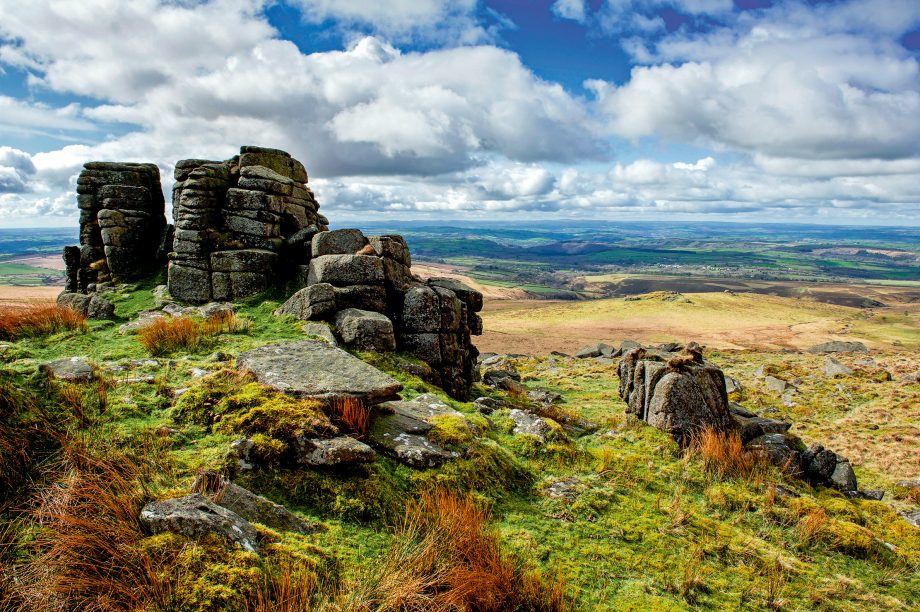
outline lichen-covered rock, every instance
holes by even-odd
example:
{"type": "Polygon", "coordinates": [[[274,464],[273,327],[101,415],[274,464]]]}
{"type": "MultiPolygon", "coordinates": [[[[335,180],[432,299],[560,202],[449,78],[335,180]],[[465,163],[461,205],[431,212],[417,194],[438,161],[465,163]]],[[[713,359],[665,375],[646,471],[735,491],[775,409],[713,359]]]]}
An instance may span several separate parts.
{"type": "Polygon", "coordinates": [[[260,382],[289,394],[300,397],[338,395],[354,395],[371,404],[394,398],[403,387],[400,383],[372,366],[354,357],[348,353],[321,340],[304,340],[263,346],[243,353],[237,357],[236,364],[239,369],[252,371],[260,382]]]}
{"type": "Polygon", "coordinates": [[[517,435],[527,435],[536,437],[541,441],[545,441],[551,430],[550,425],[542,418],[532,413],[517,409],[513,409],[509,412],[509,416],[515,424],[512,432],[517,435]]]}
{"type": "Polygon", "coordinates": [[[395,351],[396,343],[392,322],[384,315],[379,313],[351,308],[337,313],[335,317],[335,325],[339,337],[345,345],[360,350],[374,350],[382,352],[395,351]]]}
{"type": "Polygon", "coordinates": [[[93,366],[83,358],[77,357],[72,357],[52,361],[40,364],[38,370],[52,378],[69,382],[88,382],[94,379],[95,373],[93,366]]]}
{"type": "Polygon", "coordinates": [[[152,533],[172,532],[189,537],[196,537],[213,533],[241,546],[248,551],[258,553],[259,549],[257,532],[251,524],[237,514],[215,503],[198,492],[187,496],[147,504],[141,511],[140,518],[143,525],[152,533]]]}
{"type": "Polygon", "coordinates": [[[291,531],[302,534],[314,533],[320,527],[297,516],[284,507],[233,483],[215,472],[203,472],[197,476],[192,488],[195,492],[207,497],[219,506],[252,523],[259,523],[280,531],[291,531]]]}
{"type": "Polygon", "coordinates": [[[329,283],[336,286],[343,286],[377,284],[383,284],[384,280],[383,266],[380,258],[367,255],[325,255],[311,258],[308,280],[309,284],[322,283],[329,283]]]}
{"type": "Polygon", "coordinates": [[[831,341],[815,345],[807,349],[809,353],[818,354],[822,354],[846,352],[868,352],[867,348],[862,342],[852,341],[831,341]]]}
{"type": "Polygon", "coordinates": [[[295,453],[295,461],[303,465],[312,466],[336,466],[371,462],[375,460],[376,454],[371,447],[356,439],[348,436],[341,436],[336,438],[326,439],[312,439],[295,453]]]}
{"type": "Polygon", "coordinates": [[[340,229],[331,231],[319,232],[312,239],[312,257],[317,257],[325,255],[354,254],[361,250],[364,246],[368,244],[368,240],[359,229],[340,229]]]}

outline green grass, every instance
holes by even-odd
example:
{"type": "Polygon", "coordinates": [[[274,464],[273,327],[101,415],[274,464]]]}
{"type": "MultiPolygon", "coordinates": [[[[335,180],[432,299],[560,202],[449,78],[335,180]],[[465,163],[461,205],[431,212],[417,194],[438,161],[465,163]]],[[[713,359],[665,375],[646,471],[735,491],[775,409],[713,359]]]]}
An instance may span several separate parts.
{"type": "MultiPolygon", "coordinates": [[[[516,359],[525,384],[561,392],[567,413],[596,423],[597,431],[581,437],[556,434],[543,446],[511,434],[507,407],[489,416],[494,426],[470,444],[460,435],[449,436],[463,456],[439,469],[418,472],[383,456],[370,466],[338,471],[269,469],[237,475],[237,481],[328,528],[310,536],[286,536],[271,550],[282,558],[322,559],[342,580],[360,576],[385,554],[408,500],[435,486],[468,493],[492,507],[504,544],[544,572],[563,574],[580,610],[641,609],[909,609],[920,606],[920,537],[888,506],[911,507],[904,497],[880,503],[846,499],[831,491],[817,490],[774,471],[759,480],[714,480],[696,459],[684,458],[666,434],[627,420],[617,390],[616,364],[556,357],[516,359]],[[547,487],[565,478],[576,482],[577,496],[572,502],[548,496],[547,487]],[[803,533],[803,520],[823,511],[828,521],[811,536],[803,533]],[[770,493],[775,482],[799,493],[799,499],[779,498],[770,493]]],[[[210,360],[216,349],[234,355],[257,345],[304,338],[299,321],[271,315],[284,296],[257,297],[240,305],[239,314],[254,322],[248,334],[220,334],[206,350],[151,362],[134,335],[118,333],[119,325],[153,306],[152,281],[113,295],[118,321],[90,323],[89,331],[22,340],[0,356],[20,384],[34,384],[38,362],[81,354],[105,369],[117,366],[113,379],[156,376],[154,384],[118,382],[110,392],[108,406],[80,436],[124,446],[166,429],[169,469],[178,489],[156,494],[179,494],[199,469],[228,468],[227,447],[236,435],[177,417],[170,392],[203,384],[194,370],[214,371],[227,365],[210,360]]],[[[708,356],[746,386],[742,402],[751,408],[795,420],[795,430],[807,440],[819,440],[853,460],[862,486],[891,488],[901,469],[908,476],[916,443],[920,386],[877,382],[870,372],[844,381],[819,376],[824,357],[761,351],[717,351],[708,356]],[[801,379],[800,403],[791,409],[767,391],[754,371],[764,364],[801,379]]],[[[809,322],[817,312],[838,313],[840,307],[754,297],[741,299],[734,311],[713,315],[713,304],[693,295],[694,304],[609,301],[578,303],[577,308],[542,313],[539,321],[605,318],[633,309],[691,314],[702,324],[724,326],[742,316],[809,322]]],[[[222,544],[148,539],[145,545],[185,547],[187,578],[199,578],[200,596],[239,576],[222,544]]],[[[471,403],[457,402],[398,366],[405,356],[362,353],[358,356],[385,370],[405,385],[404,398],[432,392],[476,422],[484,422],[471,403]]],[[[901,329],[909,341],[911,320],[866,318],[867,329],[901,329]]],[[[877,359],[897,373],[912,366],[907,353],[889,352],[877,359]]],[[[476,392],[503,398],[503,394],[477,386],[476,392]]],[[[246,388],[225,391],[228,395],[249,393],[246,388]]]]}

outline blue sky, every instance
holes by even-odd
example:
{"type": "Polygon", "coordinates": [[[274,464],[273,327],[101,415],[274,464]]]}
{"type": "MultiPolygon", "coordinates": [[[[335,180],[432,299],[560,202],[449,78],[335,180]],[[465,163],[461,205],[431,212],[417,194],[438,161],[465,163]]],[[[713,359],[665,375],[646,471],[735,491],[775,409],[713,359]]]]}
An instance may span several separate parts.
{"type": "Polygon", "coordinates": [[[338,224],[364,219],[475,219],[498,220],[569,218],[758,221],[919,225],[920,217],[920,2],[913,0],[390,0],[219,0],[205,1],[121,0],[0,0],[0,227],[76,225],[75,179],[85,161],[103,159],[157,162],[168,191],[174,162],[185,157],[228,158],[244,143],[283,148],[305,162],[323,211],[338,224]]]}

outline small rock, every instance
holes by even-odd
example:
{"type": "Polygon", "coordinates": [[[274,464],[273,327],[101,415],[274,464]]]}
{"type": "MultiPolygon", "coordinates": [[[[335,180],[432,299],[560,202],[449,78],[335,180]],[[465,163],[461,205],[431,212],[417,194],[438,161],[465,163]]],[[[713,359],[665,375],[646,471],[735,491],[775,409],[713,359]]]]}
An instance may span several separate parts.
{"type": "Polygon", "coordinates": [[[574,477],[569,477],[551,484],[545,489],[546,495],[552,498],[559,498],[569,502],[574,502],[579,493],[581,481],[574,477]]]}
{"type": "Polygon", "coordinates": [[[39,366],[39,371],[46,374],[52,378],[69,382],[88,382],[94,379],[94,369],[92,365],[85,360],[79,357],[72,357],[44,363],[39,366]]]}
{"type": "Polygon", "coordinates": [[[377,454],[367,445],[354,438],[347,436],[341,436],[335,438],[322,440],[318,439],[310,440],[309,445],[312,449],[305,449],[297,453],[296,462],[311,466],[334,466],[359,463],[368,463],[374,461],[377,454]]]}
{"type": "Polygon", "coordinates": [[[885,491],[881,490],[862,490],[858,491],[855,491],[853,496],[857,498],[862,499],[876,501],[881,501],[884,497],[885,491]]]}
{"type": "Polygon", "coordinates": [[[231,356],[223,351],[217,351],[211,355],[210,360],[214,362],[224,363],[230,361],[231,356]]]}
{"type": "Polygon", "coordinates": [[[514,421],[515,425],[512,432],[517,435],[529,435],[534,436],[544,442],[551,429],[549,424],[542,418],[532,413],[517,409],[512,409],[508,416],[514,421]]]}
{"type": "Polygon", "coordinates": [[[598,357],[604,356],[608,357],[612,355],[615,350],[612,346],[602,343],[598,343],[584,347],[577,351],[574,355],[575,358],[582,359],[598,357]]]}
{"type": "Polygon", "coordinates": [[[215,503],[201,494],[196,493],[184,497],[149,503],[141,510],[140,519],[143,525],[152,533],[173,532],[189,537],[196,537],[212,533],[219,535],[251,552],[258,553],[257,532],[251,524],[237,514],[215,503]]]}
{"type": "Polygon", "coordinates": [[[775,377],[771,375],[767,375],[764,380],[767,390],[774,392],[781,395],[789,386],[786,381],[775,377]]]}
{"type": "Polygon", "coordinates": [[[423,362],[413,362],[401,360],[398,365],[403,371],[427,381],[432,379],[434,371],[429,365],[423,362]]]}
{"type": "Polygon", "coordinates": [[[835,487],[842,491],[854,491],[858,488],[855,474],[849,462],[845,460],[838,460],[830,480],[835,487]]]}
{"type": "Polygon", "coordinates": [[[239,469],[245,471],[253,469],[254,463],[251,459],[251,452],[255,445],[254,441],[250,439],[239,439],[230,443],[231,455],[237,458],[239,469]]]}
{"type": "Polygon", "coordinates": [[[336,337],[331,328],[327,323],[310,321],[304,325],[304,332],[309,336],[313,336],[321,339],[327,342],[333,346],[337,346],[338,344],[336,337]]]}
{"type": "Polygon", "coordinates": [[[110,320],[114,318],[115,312],[115,305],[110,301],[103,298],[96,294],[90,300],[87,311],[88,318],[96,320],[110,320]]]}
{"type": "Polygon", "coordinates": [[[796,474],[800,472],[801,453],[798,449],[800,443],[798,439],[790,434],[778,433],[769,433],[753,440],[747,445],[747,449],[760,452],[773,464],[792,474],[796,474]]]}
{"type": "Polygon", "coordinates": [[[853,370],[832,357],[828,356],[825,361],[825,375],[830,378],[833,378],[839,376],[850,376],[853,374],[853,370]]]}
{"type": "Polygon", "coordinates": [[[913,510],[915,511],[903,512],[901,513],[905,520],[909,523],[915,527],[920,528],[920,510],[913,510]]]}
{"type": "Polygon", "coordinates": [[[738,381],[732,377],[725,375],[725,381],[726,391],[728,394],[737,393],[741,393],[743,390],[743,388],[739,381],[738,381]]]}
{"type": "Polygon", "coordinates": [[[480,397],[473,401],[473,404],[481,414],[488,415],[493,413],[495,409],[499,408],[504,405],[504,402],[490,397],[480,397]]]}

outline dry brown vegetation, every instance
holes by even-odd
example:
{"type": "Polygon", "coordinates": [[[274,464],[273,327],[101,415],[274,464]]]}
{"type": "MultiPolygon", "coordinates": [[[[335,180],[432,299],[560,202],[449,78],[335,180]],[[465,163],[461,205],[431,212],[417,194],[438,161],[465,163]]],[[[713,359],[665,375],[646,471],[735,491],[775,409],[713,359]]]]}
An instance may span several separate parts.
{"type": "Polygon", "coordinates": [[[561,579],[549,580],[525,566],[523,561],[503,549],[497,532],[489,526],[490,515],[485,507],[472,499],[437,489],[409,505],[403,522],[397,530],[393,545],[377,571],[356,588],[351,596],[349,608],[362,609],[437,611],[460,610],[498,611],[511,610],[570,610],[571,604],[561,579]]]}
{"type": "Polygon", "coordinates": [[[168,354],[178,350],[195,351],[201,346],[203,340],[206,336],[206,332],[202,324],[188,317],[178,317],[174,318],[159,318],[149,325],[139,330],[138,339],[151,355],[156,356],[168,354]]]}
{"type": "Polygon", "coordinates": [[[345,395],[333,397],[329,402],[328,409],[329,415],[338,426],[360,440],[366,435],[370,420],[370,412],[361,399],[354,396],[345,395]]]}
{"type": "Polygon", "coordinates": [[[80,443],[72,442],[62,452],[61,476],[56,483],[45,488],[38,496],[32,520],[40,529],[36,538],[29,546],[33,555],[30,562],[18,570],[18,581],[8,602],[9,609],[32,610],[107,610],[164,609],[170,605],[170,586],[159,577],[157,563],[136,545],[144,537],[139,520],[140,509],[149,496],[143,485],[144,470],[159,465],[154,457],[130,458],[112,450],[101,457],[88,452],[80,443]]]}
{"type": "Polygon", "coordinates": [[[705,470],[711,475],[719,479],[731,478],[754,479],[763,473],[766,468],[766,462],[759,454],[746,450],[739,434],[733,431],[725,432],[710,428],[701,431],[693,437],[688,451],[691,456],[699,456],[703,463],[705,470]]]}
{"type": "Polygon", "coordinates": [[[86,327],[86,316],[68,307],[55,305],[39,304],[37,305],[0,307],[0,340],[15,340],[26,337],[45,335],[61,331],[70,330],[84,331],[86,327]]]}

